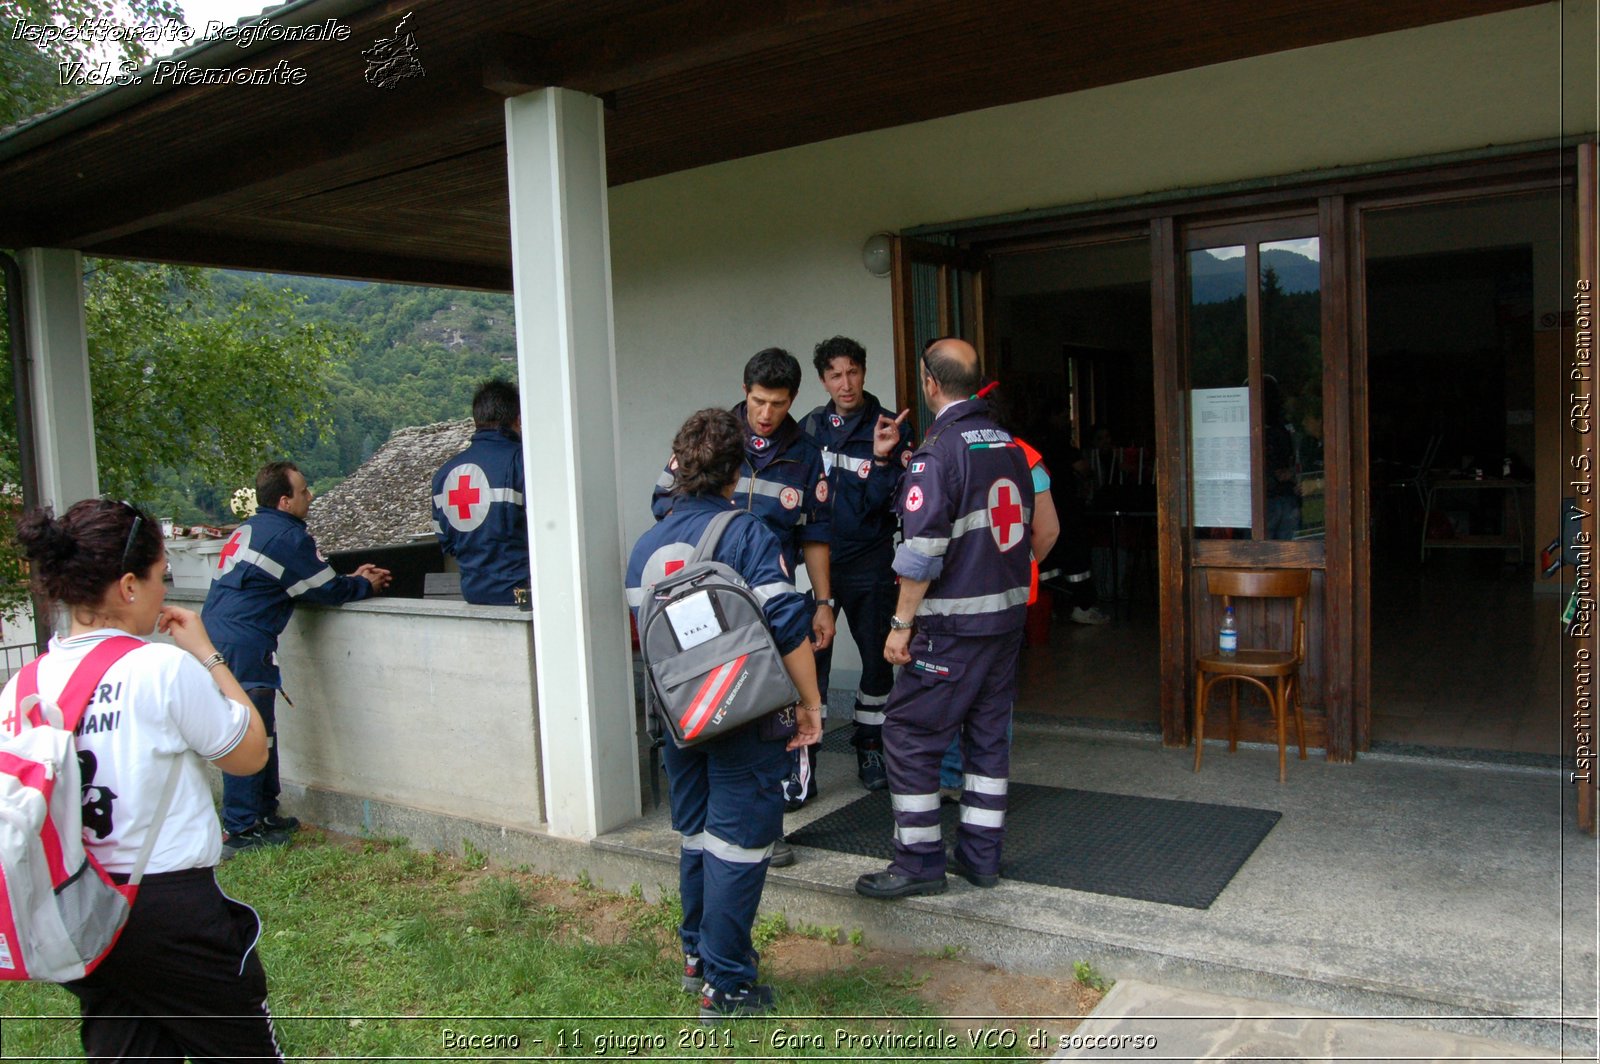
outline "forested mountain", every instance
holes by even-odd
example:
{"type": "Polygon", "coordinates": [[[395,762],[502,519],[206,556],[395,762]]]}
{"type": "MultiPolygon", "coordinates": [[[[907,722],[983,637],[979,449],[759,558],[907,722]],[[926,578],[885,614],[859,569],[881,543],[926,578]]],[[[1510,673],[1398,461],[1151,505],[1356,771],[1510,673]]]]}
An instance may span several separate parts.
{"type": "MultiPolygon", "coordinates": [[[[472,391],[486,377],[516,378],[512,301],[508,295],[284,276],[214,271],[213,283],[223,297],[243,292],[251,279],[304,296],[300,314],[349,330],[353,355],[326,367],[330,398],[326,423],[287,443],[285,456],[300,465],[316,492],[326,491],[358,467],[396,428],[469,416],[472,391]]],[[[154,503],[184,519],[230,519],[225,502],[238,485],[170,484],[173,493],[154,503]]]]}

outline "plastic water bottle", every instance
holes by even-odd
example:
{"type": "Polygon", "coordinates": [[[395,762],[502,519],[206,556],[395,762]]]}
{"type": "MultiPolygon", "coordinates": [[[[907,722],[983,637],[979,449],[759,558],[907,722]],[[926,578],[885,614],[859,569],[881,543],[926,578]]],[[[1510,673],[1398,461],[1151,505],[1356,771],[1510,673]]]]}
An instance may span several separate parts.
{"type": "Polygon", "coordinates": [[[1221,654],[1230,656],[1236,653],[1238,645],[1238,635],[1234,611],[1231,605],[1226,608],[1219,634],[1219,649],[1221,654]]]}

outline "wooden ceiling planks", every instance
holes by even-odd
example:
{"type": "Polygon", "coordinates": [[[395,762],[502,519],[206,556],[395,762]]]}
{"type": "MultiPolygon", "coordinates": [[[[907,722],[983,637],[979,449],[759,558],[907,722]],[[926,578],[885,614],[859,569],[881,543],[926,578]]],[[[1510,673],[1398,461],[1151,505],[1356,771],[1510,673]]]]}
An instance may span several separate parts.
{"type": "MultiPolygon", "coordinates": [[[[1163,6],[1159,18],[1124,0],[988,0],[774,0],[733,10],[711,0],[543,0],[418,0],[378,4],[346,19],[353,37],[335,51],[326,43],[251,49],[249,65],[268,66],[282,58],[316,73],[305,85],[279,88],[212,86],[169,92],[15,158],[0,157],[0,200],[16,207],[0,219],[0,246],[75,246],[91,252],[191,261],[222,253],[227,232],[239,239],[228,266],[246,249],[269,256],[278,269],[301,248],[299,270],[355,277],[393,258],[396,280],[436,267],[452,271],[438,283],[472,284],[509,275],[502,98],[484,87],[490,58],[508,57],[507,78],[526,80],[552,71],[589,91],[607,92],[608,179],[615,184],[810,142],[1229,60],[1462,17],[1458,0],[1422,0],[1402,6],[1368,0],[1203,0],[1163,6]],[[427,75],[387,91],[364,83],[358,52],[374,37],[387,35],[407,10],[427,75]]],[[[1471,14],[1523,6],[1538,0],[1481,0],[1471,14]]]]}

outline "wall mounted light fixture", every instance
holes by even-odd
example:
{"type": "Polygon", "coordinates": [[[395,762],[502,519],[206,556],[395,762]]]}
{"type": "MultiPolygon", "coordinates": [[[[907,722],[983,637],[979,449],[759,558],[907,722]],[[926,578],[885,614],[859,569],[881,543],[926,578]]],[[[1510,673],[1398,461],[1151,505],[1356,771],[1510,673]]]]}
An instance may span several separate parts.
{"type": "Polygon", "coordinates": [[[893,235],[886,232],[879,232],[869,237],[862,246],[861,256],[863,265],[868,272],[876,277],[887,277],[892,270],[893,235]]]}

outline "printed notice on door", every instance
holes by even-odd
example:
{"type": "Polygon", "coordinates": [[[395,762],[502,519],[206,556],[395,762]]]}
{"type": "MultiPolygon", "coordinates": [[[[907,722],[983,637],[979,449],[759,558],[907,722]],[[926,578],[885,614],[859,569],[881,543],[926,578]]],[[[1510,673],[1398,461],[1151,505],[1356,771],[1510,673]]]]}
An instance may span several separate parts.
{"type": "Polygon", "coordinates": [[[1252,524],[1250,450],[1249,391],[1247,387],[1196,389],[1191,391],[1191,453],[1193,461],[1193,507],[1195,527],[1230,528],[1250,528],[1252,524]]]}

